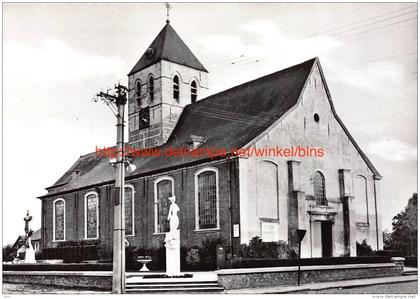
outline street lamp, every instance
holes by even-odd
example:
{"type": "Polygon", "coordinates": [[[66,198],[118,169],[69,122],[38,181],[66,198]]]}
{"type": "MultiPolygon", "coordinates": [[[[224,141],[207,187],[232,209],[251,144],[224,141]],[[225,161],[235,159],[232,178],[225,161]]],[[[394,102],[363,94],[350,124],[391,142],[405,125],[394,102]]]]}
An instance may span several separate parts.
{"type": "MultiPolygon", "coordinates": [[[[125,293],[125,219],[124,210],[125,174],[125,168],[127,161],[124,156],[124,124],[125,106],[127,102],[127,87],[119,84],[114,87],[116,91],[115,95],[111,95],[108,90],[106,93],[102,92],[98,93],[95,102],[99,99],[105,103],[111,110],[117,119],[117,141],[116,146],[117,152],[117,156],[115,160],[110,162],[116,166],[115,194],[117,195],[114,201],[114,218],[113,241],[113,271],[112,292],[118,294],[125,293]]],[[[132,165],[129,170],[135,169],[132,165]]]]}

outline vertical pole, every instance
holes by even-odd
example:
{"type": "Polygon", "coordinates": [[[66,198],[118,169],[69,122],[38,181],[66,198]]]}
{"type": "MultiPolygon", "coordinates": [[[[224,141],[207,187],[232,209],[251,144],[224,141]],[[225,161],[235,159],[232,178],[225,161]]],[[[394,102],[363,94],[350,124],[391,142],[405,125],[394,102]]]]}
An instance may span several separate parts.
{"type": "Polygon", "coordinates": [[[298,286],[300,286],[300,276],[301,260],[301,241],[299,241],[299,249],[298,264],[298,286]]]}
{"type": "Polygon", "coordinates": [[[118,107],[117,124],[117,158],[116,169],[115,194],[116,196],[114,204],[114,221],[113,244],[113,275],[112,292],[115,294],[121,294],[125,293],[125,241],[124,196],[125,189],[124,186],[125,177],[124,156],[123,158],[124,150],[124,115],[125,101],[121,99],[122,95],[118,89],[117,109],[118,107]]]}

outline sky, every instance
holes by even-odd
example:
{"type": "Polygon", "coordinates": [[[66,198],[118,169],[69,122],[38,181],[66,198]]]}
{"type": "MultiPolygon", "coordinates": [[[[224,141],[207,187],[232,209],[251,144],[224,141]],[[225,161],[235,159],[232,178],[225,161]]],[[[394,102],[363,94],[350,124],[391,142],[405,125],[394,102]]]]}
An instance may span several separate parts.
{"type": "MultiPolygon", "coordinates": [[[[184,41],[209,71],[210,94],[214,93],[318,56],[321,62],[336,110],[357,142],[383,176],[381,183],[382,219],[384,228],[390,229],[393,216],[403,209],[417,188],[417,3],[263,3],[173,3],[170,13],[171,24],[184,41]]],[[[36,197],[46,194],[45,188],[51,186],[80,156],[94,151],[95,147],[113,145],[116,138],[115,117],[106,106],[92,101],[94,94],[119,82],[126,84],[128,73],[165,24],[166,10],[164,3],[3,3],[3,244],[13,243],[24,230],[23,218],[28,209],[33,216],[32,229],[40,228],[41,203],[36,197]]]]}

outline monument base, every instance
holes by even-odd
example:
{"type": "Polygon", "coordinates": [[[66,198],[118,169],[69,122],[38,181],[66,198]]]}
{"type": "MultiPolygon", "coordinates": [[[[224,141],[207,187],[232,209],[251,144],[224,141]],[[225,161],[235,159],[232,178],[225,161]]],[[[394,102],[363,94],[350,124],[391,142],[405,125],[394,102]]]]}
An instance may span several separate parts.
{"type": "Polygon", "coordinates": [[[26,247],[25,254],[24,264],[25,263],[36,263],[35,255],[35,251],[32,246],[30,237],[29,239],[28,237],[28,241],[29,247],[26,247]]]}
{"type": "Polygon", "coordinates": [[[171,232],[166,233],[165,243],[166,251],[166,274],[169,276],[178,276],[181,274],[180,267],[180,230],[178,230],[171,232]]]}

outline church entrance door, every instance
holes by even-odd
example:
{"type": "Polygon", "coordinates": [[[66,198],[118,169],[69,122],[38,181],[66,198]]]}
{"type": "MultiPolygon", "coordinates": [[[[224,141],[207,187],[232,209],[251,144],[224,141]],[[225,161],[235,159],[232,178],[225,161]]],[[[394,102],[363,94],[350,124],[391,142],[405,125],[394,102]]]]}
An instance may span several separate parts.
{"type": "Polygon", "coordinates": [[[331,257],[332,255],[332,222],[330,221],[323,221],[321,225],[322,246],[322,256],[325,257],[331,257]]]}
{"type": "Polygon", "coordinates": [[[312,221],[312,257],[328,257],[332,256],[332,221],[312,221]]]}

